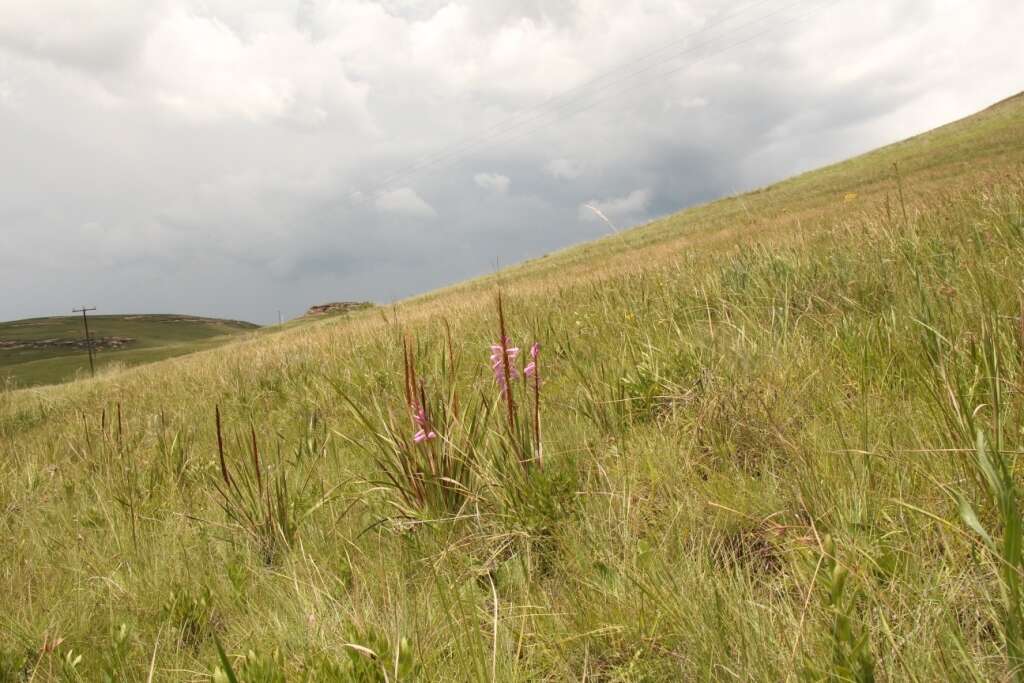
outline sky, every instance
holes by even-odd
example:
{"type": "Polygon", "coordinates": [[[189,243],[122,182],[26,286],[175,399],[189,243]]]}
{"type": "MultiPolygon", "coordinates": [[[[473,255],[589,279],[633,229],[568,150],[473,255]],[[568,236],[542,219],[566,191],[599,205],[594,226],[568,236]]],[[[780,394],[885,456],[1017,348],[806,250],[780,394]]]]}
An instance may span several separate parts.
{"type": "Polygon", "coordinates": [[[101,312],[174,312],[270,322],[300,315],[311,305],[335,300],[393,301],[604,235],[609,229],[591,206],[621,229],[723,195],[752,188],[930,129],[1024,90],[1024,3],[1014,0],[476,0],[0,0],[0,320],[67,313],[85,303],[101,312]]]}

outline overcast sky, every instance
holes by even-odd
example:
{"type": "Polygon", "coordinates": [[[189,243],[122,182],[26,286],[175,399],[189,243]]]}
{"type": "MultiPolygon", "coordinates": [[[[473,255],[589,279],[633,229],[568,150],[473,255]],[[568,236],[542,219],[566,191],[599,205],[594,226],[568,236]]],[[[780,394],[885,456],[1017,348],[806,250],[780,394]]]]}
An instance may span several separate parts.
{"type": "Polygon", "coordinates": [[[0,319],[69,313],[73,305],[94,304],[103,312],[181,312],[270,322],[300,314],[311,304],[352,298],[388,302],[604,234],[608,229],[584,204],[596,206],[621,228],[703,200],[763,184],[934,127],[1024,89],[1024,4],[1017,0],[474,0],[0,0],[0,319]]]}

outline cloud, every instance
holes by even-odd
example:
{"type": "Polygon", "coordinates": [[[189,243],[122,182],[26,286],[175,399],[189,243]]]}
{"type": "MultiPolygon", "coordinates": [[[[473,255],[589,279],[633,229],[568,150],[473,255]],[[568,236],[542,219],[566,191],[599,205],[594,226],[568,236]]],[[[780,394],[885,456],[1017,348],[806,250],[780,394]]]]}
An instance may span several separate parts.
{"type": "Polygon", "coordinates": [[[501,194],[506,193],[510,185],[510,179],[504,175],[493,173],[476,173],[473,178],[476,185],[481,188],[501,194]]]}
{"type": "Polygon", "coordinates": [[[580,220],[590,221],[601,220],[605,217],[613,221],[639,217],[646,213],[651,201],[653,192],[649,189],[645,188],[636,190],[623,197],[600,200],[591,200],[582,204],[578,207],[578,216],[580,220]]]}
{"type": "Polygon", "coordinates": [[[553,159],[545,164],[545,172],[550,176],[559,180],[573,180],[580,177],[583,172],[582,166],[579,162],[568,159],[553,159]]]}
{"type": "Polygon", "coordinates": [[[406,187],[389,191],[383,191],[378,194],[375,201],[375,205],[379,211],[419,218],[431,218],[436,217],[437,213],[435,209],[418,195],[412,188],[406,187]]]}
{"type": "Polygon", "coordinates": [[[85,72],[105,72],[126,67],[137,53],[144,35],[155,15],[160,2],[124,2],[120,0],[83,0],[72,2],[57,0],[34,0],[25,2],[11,1],[5,2],[0,17],[0,45],[18,53],[85,72]]]}
{"type": "Polygon", "coordinates": [[[239,116],[254,121],[281,119],[304,125],[320,125],[333,115],[340,115],[359,126],[368,127],[369,119],[365,109],[366,86],[352,81],[332,48],[314,41],[283,16],[265,15],[251,19],[238,30],[217,17],[186,11],[176,11],[163,19],[148,36],[142,52],[139,77],[160,103],[190,118],[211,119],[239,116]]]}
{"type": "Polygon", "coordinates": [[[1024,63],[1015,32],[1024,21],[1024,5],[1013,0],[900,0],[869,4],[852,15],[840,4],[831,9],[752,7],[739,14],[712,0],[502,2],[482,0],[4,0],[0,18],[0,276],[0,319],[57,313],[84,297],[106,310],[173,310],[267,321],[336,296],[388,300],[493,270],[594,236],[596,216],[580,202],[592,197],[618,228],[701,201],[750,188],[899,139],[969,113],[1019,90],[1024,63]]]}

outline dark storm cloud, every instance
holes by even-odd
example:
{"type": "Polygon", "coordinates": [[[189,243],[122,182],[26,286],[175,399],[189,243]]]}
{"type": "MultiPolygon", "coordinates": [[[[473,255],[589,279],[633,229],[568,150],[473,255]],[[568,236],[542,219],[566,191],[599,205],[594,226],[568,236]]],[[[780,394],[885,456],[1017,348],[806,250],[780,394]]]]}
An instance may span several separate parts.
{"type": "Polygon", "coordinates": [[[844,157],[964,115],[1021,88],[1022,58],[1013,36],[1024,10],[1011,0],[902,0],[885,4],[753,2],[724,6],[711,0],[636,2],[569,0],[517,3],[384,0],[193,0],[26,0],[6,3],[0,15],[0,236],[0,318],[59,313],[86,301],[109,311],[178,311],[273,321],[279,308],[291,316],[322,300],[348,298],[388,300],[452,282],[608,232],[591,205],[620,227],[844,157]],[[644,62],[590,85],[590,80],[674,40],[685,58],[644,62]],[[414,173],[400,172],[481,130],[489,140],[414,173]]]}

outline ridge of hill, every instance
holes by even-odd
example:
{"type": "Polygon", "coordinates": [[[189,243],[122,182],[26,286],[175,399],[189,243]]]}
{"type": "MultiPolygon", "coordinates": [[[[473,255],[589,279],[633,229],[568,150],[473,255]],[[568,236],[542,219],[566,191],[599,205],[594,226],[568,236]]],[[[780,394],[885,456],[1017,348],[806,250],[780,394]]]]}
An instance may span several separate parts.
{"type": "Polygon", "coordinates": [[[980,176],[998,174],[1018,164],[1024,141],[1021,119],[1024,108],[1024,91],[993,104],[974,114],[877,149],[746,192],[696,205],[632,228],[513,265],[498,272],[411,297],[410,301],[423,301],[528,278],[541,288],[553,280],[598,277],[635,268],[637,263],[654,264],[675,258],[679,249],[726,249],[745,231],[786,232],[797,221],[826,217],[897,201],[897,174],[907,179],[909,199],[935,191],[949,191],[980,176]]]}

